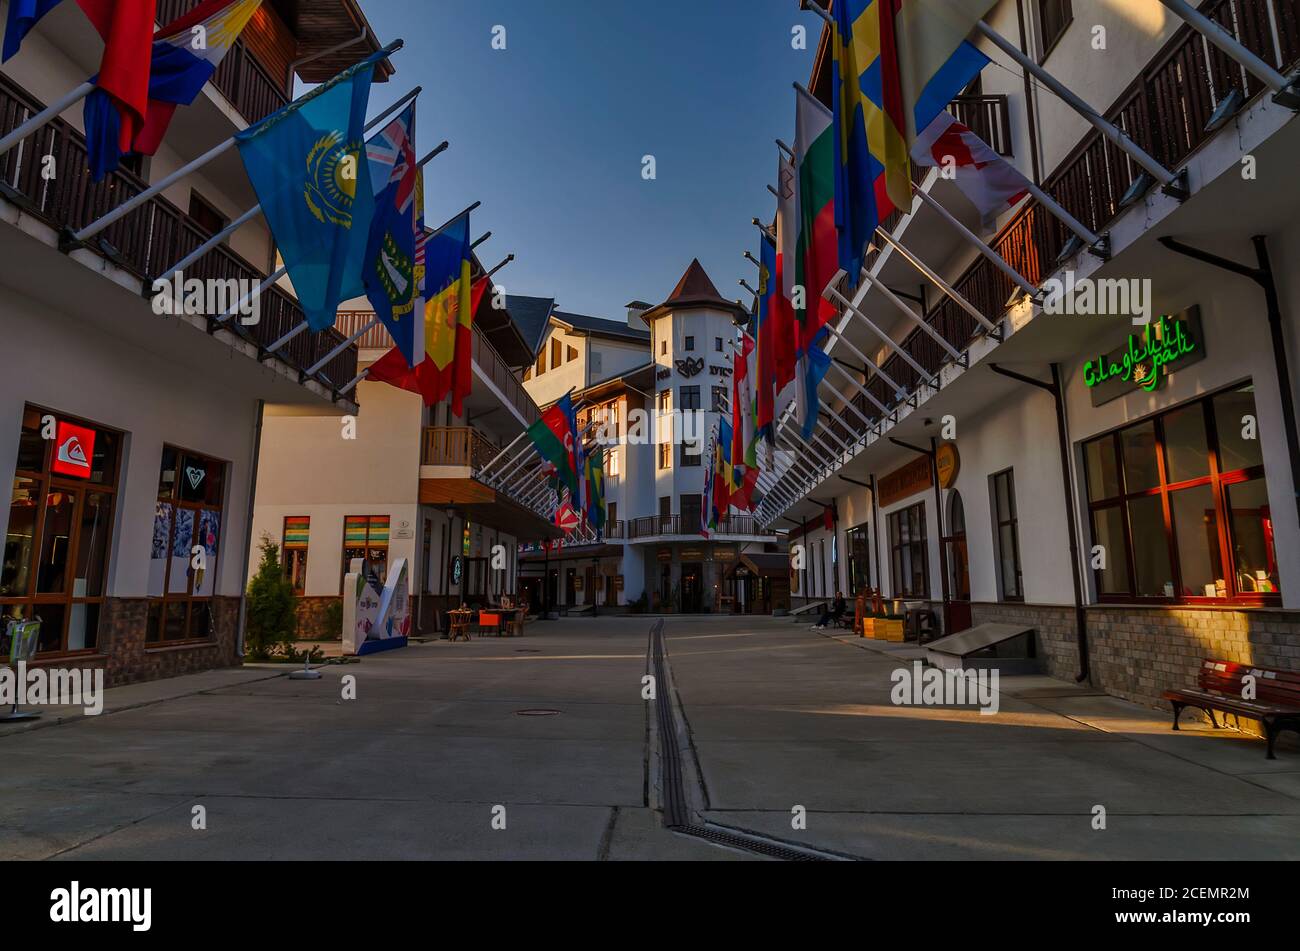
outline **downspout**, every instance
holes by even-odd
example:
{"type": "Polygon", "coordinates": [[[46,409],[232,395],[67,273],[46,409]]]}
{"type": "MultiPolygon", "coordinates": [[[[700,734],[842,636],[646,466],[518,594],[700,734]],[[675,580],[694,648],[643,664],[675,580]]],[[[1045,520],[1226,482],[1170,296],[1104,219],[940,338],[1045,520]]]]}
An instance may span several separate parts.
{"type": "Polygon", "coordinates": [[[237,654],[241,661],[245,654],[245,628],[247,616],[247,592],[249,581],[255,503],[260,461],[260,447],[264,422],[265,400],[258,399],[255,434],[250,473],[250,486],[246,516],[246,526],[243,557],[243,572],[237,628],[237,654]]]}
{"type": "Polygon", "coordinates": [[[1045,390],[1053,396],[1056,410],[1062,479],[1067,509],[1067,526],[1075,607],[1078,652],[1080,672],[1075,682],[1080,683],[1091,680],[1090,657],[1079,552],[1079,541],[1076,520],[1077,509],[1073,481],[1071,474],[1068,424],[1061,380],[1059,363],[1051,365],[1052,380],[1050,384],[1037,379],[1008,370],[995,364],[989,365],[992,370],[1002,376],[1045,390]]]}
{"type": "MultiPolygon", "coordinates": [[[[1026,109],[1026,123],[1031,152],[1033,182],[1041,187],[1042,183],[1035,104],[1035,91],[1030,73],[1026,70],[1024,74],[1024,85],[1026,109]]],[[[1023,0],[1017,0],[1017,16],[1021,51],[1026,55],[1030,55],[1027,43],[1026,14],[1023,0]]]]}

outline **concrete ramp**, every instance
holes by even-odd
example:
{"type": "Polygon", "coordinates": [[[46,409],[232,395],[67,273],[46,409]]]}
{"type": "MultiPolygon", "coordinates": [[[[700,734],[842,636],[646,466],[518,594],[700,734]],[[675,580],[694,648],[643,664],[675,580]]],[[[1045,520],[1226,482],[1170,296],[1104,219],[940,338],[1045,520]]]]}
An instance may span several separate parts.
{"type": "Polygon", "coordinates": [[[1007,674],[1025,674],[1038,672],[1034,628],[1021,625],[997,624],[989,623],[942,638],[925,646],[927,662],[943,669],[981,669],[996,668],[1007,674]]]}

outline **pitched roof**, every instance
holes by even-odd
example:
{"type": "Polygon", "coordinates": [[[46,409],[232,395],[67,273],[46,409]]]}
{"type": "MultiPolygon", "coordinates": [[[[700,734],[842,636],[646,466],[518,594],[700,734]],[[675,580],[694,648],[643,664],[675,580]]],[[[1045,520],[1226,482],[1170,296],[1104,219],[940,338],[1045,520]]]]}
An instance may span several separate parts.
{"type": "Polygon", "coordinates": [[[633,328],[625,322],[558,311],[554,311],[551,316],[555,320],[575,330],[602,335],[624,338],[647,343],[650,339],[650,331],[633,328]]]}
{"type": "Polygon", "coordinates": [[[721,310],[747,317],[745,309],[735,301],[726,301],[697,258],[693,260],[667,301],[641,315],[648,324],[666,313],[698,308],[721,310]]]}
{"type": "Polygon", "coordinates": [[[535,358],[544,338],[555,303],[554,298],[543,298],[518,295],[506,295],[506,307],[535,358]]]}

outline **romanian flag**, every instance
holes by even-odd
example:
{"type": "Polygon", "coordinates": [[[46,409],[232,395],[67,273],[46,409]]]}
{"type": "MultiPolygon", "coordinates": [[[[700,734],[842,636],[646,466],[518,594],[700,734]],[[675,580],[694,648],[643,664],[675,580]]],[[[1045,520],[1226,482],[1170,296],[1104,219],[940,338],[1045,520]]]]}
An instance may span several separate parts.
{"type": "Polygon", "coordinates": [[[92,80],[97,88],[86,98],[84,118],[90,165],[93,177],[97,180],[116,168],[122,155],[131,152],[138,137],[145,128],[149,108],[153,34],[156,12],[156,0],[76,0],[105,42],[100,71],[92,80]]]}
{"type": "Polygon", "coordinates": [[[835,221],[838,232],[838,260],[851,288],[858,285],[866,248],[879,224],[896,209],[909,209],[912,197],[906,115],[895,24],[904,0],[838,0],[834,5],[834,51],[835,221]]]}

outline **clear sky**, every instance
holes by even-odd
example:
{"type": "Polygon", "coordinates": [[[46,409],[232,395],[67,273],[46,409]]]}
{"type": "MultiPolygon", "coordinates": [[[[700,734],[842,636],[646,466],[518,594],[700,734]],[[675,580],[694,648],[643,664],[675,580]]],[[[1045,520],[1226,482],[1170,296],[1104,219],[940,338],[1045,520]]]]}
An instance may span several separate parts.
{"type": "Polygon", "coordinates": [[[382,42],[403,38],[407,45],[394,59],[398,75],[373,93],[372,115],[418,83],[423,86],[417,122],[420,155],[447,138],[452,147],[431,163],[426,172],[426,221],[434,227],[477,199],[484,203],[472,220],[474,234],[495,233],[478,253],[489,268],[513,251],[518,259],[497,276],[507,292],[556,298],[562,310],[621,320],[633,298],[657,304],[667,297],[693,257],[698,257],[728,300],[742,295],[740,277],[755,285],[756,270],[741,254],[758,248],[753,216],[770,217],[776,203],[765,187],[775,182],[778,158],[774,138],[792,141],[794,116],[792,81],[808,82],[821,21],[788,0],[365,0],[363,6],[382,42]],[[642,180],[642,159],[647,154],[657,159],[657,181],[642,180]],[[792,30],[802,24],[808,31],[807,51],[792,49],[792,30]],[[492,50],[492,29],[505,26],[507,50],[492,50]]]}

